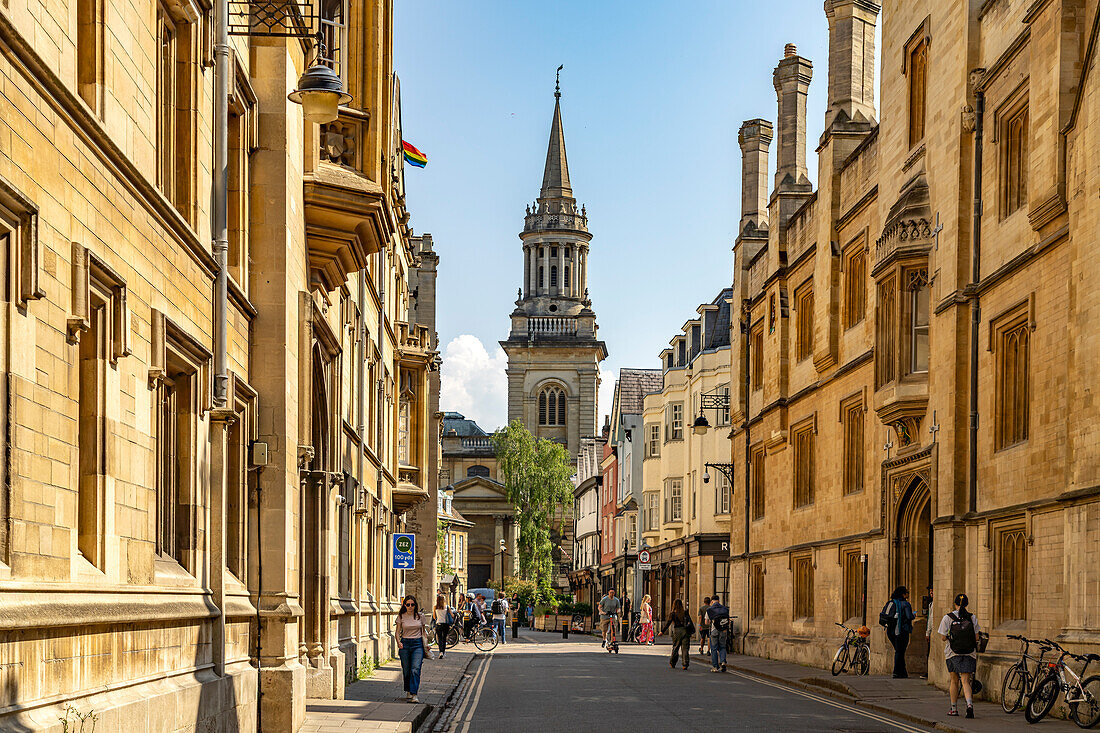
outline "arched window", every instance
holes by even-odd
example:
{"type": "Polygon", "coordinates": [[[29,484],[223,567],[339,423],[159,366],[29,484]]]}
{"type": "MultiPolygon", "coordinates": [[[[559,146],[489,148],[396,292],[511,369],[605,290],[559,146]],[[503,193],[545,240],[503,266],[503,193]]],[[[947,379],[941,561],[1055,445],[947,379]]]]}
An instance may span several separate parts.
{"type": "Polygon", "coordinates": [[[555,288],[558,284],[558,269],[556,265],[552,265],[550,269],[550,286],[555,288]]]}
{"type": "Polygon", "coordinates": [[[468,468],[466,473],[467,477],[490,477],[490,472],[487,466],[480,465],[473,465],[468,468]]]}
{"type": "Polygon", "coordinates": [[[551,386],[542,390],[538,397],[539,425],[550,426],[564,426],[566,418],[566,395],[560,387],[551,386]]]}

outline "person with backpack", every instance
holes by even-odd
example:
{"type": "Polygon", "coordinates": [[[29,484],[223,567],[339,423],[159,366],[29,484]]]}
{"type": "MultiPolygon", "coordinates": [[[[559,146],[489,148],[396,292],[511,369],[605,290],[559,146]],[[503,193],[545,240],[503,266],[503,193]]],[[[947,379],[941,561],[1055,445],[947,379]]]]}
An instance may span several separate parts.
{"type": "Polygon", "coordinates": [[[499,643],[506,644],[505,634],[505,630],[507,614],[507,605],[502,595],[498,592],[491,603],[490,608],[492,624],[499,638],[499,643]]]}
{"type": "Polygon", "coordinates": [[[436,639],[438,646],[441,659],[444,658],[447,646],[447,638],[452,627],[455,622],[455,616],[452,608],[447,604],[443,594],[438,594],[435,606],[433,609],[433,620],[435,624],[436,639]]]}
{"type": "Polygon", "coordinates": [[[670,658],[670,667],[675,668],[682,651],[682,667],[685,671],[689,668],[691,639],[695,631],[695,626],[681,599],[677,598],[673,603],[672,610],[660,631],[661,635],[672,626],[672,650],[670,658]]]}
{"type": "Polygon", "coordinates": [[[981,628],[975,615],[967,610],[969,602],[967,594],[961,593],[954,597],[955,610],[942,618],[937,632],[945,638],[945,655],[946,665],[950,675],[950,686],[949,691],[951,704],[948,716],[958,716],[957,703],[961,686],[967,705],[965,718],[974,718],[973,705],[972,680],[976,666],[981,628]]]}
{"type": "Polygon", "coordinates": [[[699,620],[700,644],[699,651],[700,655],[706,654],[705,648],[709,639],[710,623],[706,612],[709,610],[711,599],[710,597],[704,597],[702,606],[700,607],[698,616],[699,620]]]}
{"type": "Polygon", "coordinates": [[[711,604],[706,613],[710,623],[710,629],[709,640],[712,664],[712,672],[726,672],[727,648],[730,629],[730,616],[728,607],[721,604],[719,596],[715,595],[711,600],[711,604]]]}
{"type": "Polygon", "coordinates": [[[905,654],[913,628],[913,622],[915,614],[908,599],[910,591],[904,586],[899,586],[892,593],[890,599],[879,614],[879,622],[884,628],[887,636],[894,650],[893,678],[898,679],[908,678],[905,660],[905,654]]]}

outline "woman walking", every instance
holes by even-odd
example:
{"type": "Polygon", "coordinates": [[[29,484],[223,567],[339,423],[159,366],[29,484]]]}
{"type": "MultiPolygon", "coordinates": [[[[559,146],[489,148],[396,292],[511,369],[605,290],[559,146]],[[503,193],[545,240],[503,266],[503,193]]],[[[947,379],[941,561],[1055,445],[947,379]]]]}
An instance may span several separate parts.
{"type": "Polygon", "coordinates": [[[975,615],[966,610],[969,602],[967,594],[959,593],[954,600],[955,610],[942,618],[937,632],[945,638],[945,659],[947,668],[950,674],[950,708],[948,716],[958,716],[957,703],[961,686],[966,702],[966,718],[974,718],[973,706],[972,677],[976,670],[978,639],[981,629],[975,615]]]}
{"type": "Polygon", "coordinates": [[[654,642],[654,633],[653,610],[650,604],[651,596],[647,593],[642,600],[640,608],[640,621],[642,629],[639,638],[639,643],[652,645],[654,642]]]}
{"type": "Polygon", "coordinates": [[[438,594],[433,613],[433,620],[435,623],[435,628],[436,638],[440,654],[440,659],[444,658],[447,646],[447,639],[454,622],[454,614],[442,594],[438,594]]]}
{"type": "Polygon", "coordinates": [[[424,618],[420,614],[418,603],[414,597],[410,595],[405,597],[395,623],[395,637],[398,641],[398,647],[403,676],[403,687],[406,693],[406,698],[409,702],[419,703],[417,696],[420,680],[421,668],[426,651],[427,630],[424,618]]]}
{"type": "Polygon", "coordinates": [[[892,612],[887,614],[891,618],[891,622],[886,628],[887,636],[895,650],[893,672],[893,679],[903,679],[908,677],[905,659],[905,654],[913,628],[913,621],[915,614],[908,599],[910,591],[904,586],[899,586],[893,592],[888,606],[893,605],[892,612]]]}
{"type": "Polygon", "coordinates": [[[683,657],[682,668],[686,670],[689,666],[691,637],[694,632],[694,625],[684,607],[683,601],[678,598],[674,602],[672,610],[661,631],[662,635],[671,626],[673,627],[672,636],[672,650],[670,658],[670,667],[675,667],[681,652],[683,657]]]}

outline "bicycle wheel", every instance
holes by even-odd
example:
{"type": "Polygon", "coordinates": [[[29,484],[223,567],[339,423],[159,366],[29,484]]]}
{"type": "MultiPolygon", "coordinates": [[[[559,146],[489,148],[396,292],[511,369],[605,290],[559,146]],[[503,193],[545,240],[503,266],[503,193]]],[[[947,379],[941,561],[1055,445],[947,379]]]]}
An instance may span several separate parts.
{"type": "Polygon", "coordinates": [[[1069,704],[1070,715],[1076,724],[1082,728],[1090,728],[1096,726],[1100,719],[1100,675],[1092,675],[1080,680],[1081,692],[1075,691],[1069,693],[1075,697],[1083,698],[1069,704]]]}
{"type": "Polygon", "coordinates": [[[448,634],[446,643],[448,649],[455,647],[459,643],[460,637],[460,633],[456,627],[452,626],[448,634]]]}
{"type": "Polygon", "coordinates": [[[1002,682],[1001,699],[1002,708],[1006,713],[1011,714],[1017,710],[1021,705],[1028,687],[1029,677],[1027,670],[1022,664],[1016,664],[1009,669],[1002,682]]]}
{"type": "Polygon", "coordinates": [[[853,670],[857,675],[864,676],[869,674],[870,668],[869,649],[865,646],[859,646],[853,656],[852,663],[853,670]]]}
{"type": "Polygon", "coordinates": [[[833,676],[837,676],[846,669],[849,659],[849,653],[848,646],[845,644],[839,647],[834,657],[831,669],[833,676]]]}
{"type": "Polygon", "coordinates": [[[1025,711],[1025,717],[1029,723],[1037,723],[1047,715],[1053,707],[1057,699],[1060,689],[1060,683],[1058,677],[1054,675],[1048,675],[1040,681],[1029,697],[1025,711]]]}
{"type": "Polygon", "coordinates": [[[475,647],[479,650],[485,652],[495,649],[499,641],[494,630],[487,628],[483,628],[475,632],[474,639],[475,647]]]}

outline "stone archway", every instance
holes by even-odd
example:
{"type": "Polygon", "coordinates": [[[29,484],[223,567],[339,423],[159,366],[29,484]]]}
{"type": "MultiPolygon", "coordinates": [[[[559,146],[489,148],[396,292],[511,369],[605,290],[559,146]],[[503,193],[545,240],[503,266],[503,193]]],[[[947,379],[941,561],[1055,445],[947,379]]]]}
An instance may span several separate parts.
{"type": "Polygon", "coordinates": [[[927,675],[929,645],[926,633],[928,621],[921,600],[932,584],[933,560],[933,536],[931,524],[931,495],[925,479],[918,474],[903,480],[904,489],[896,504],[893,526],[893,585],[904,585],[909,589],[911,602],[917,617],[906,656],[907,667],[910,675],[927,675]]]}

